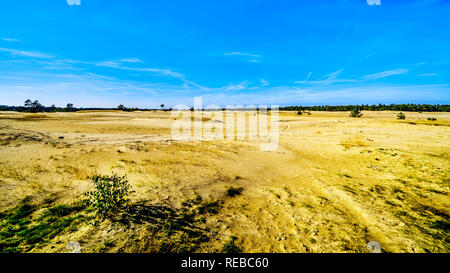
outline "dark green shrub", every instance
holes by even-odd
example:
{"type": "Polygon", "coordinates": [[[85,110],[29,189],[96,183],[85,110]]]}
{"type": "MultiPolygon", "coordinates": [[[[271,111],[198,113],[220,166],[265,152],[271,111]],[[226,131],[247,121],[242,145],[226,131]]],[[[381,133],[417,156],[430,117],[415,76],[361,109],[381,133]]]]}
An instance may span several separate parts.
{"type": "Polygon", "coordinates": [[[230,240],[223,246],[222,251],[225,253],[238,253],[242,251],[238,246],[236,246],[235,242],[237,239],[237,237],[233,236],[232,236],[230,240]]]}
{"type": "Polygon", "coordinates": [[[360,118],[363,115],[360,110],[359,107],[355,107],[351,110],[350,117],[356,118],[360,118]]]}
{"type": "Polygon", "coordinates": [[[244,189],[245,188],[240,187],[238,188],[230,187],[229,189],[228,187],[226,194],[228,195],[226,196],[233,197],[237,195],[240,195],[244,189]]]}
{"type": "Polygon", "coordinates": [[[406,117],[404,113],[400,112],[401,113],[397,114],[397,119],[402,120],[404,120],[406,117]]]}
{"type": "Polygon", "coordinates": [[[298,111],[297,114],[298,115],[302,115],[303,114],[302,111],[298,111]]]}
{"type": "Polygon", "coordinates": [[[71,213],[80,211],[84,209],[81,202],[73,205],[67,205],[61,204],[63,205],[58,205],[48,209],[41,214],[40,219],[43,219],[47,217],[63,217],[71,214],[71,213]]]}
{"type": "Polygon", "coordinates": [[[97,175],[91,178],[95,186],[95,190],[87,193],[84,195],[88,198],[85,200],[87,205],[91,207],[96,211],[97,215],[102,217],[104,219],[112,213],[116,213],[121,211],[127,208],[129,204],[130,200],[128,197],[132,192],[128,183],[126,176],[121,177],[116,174],[110,176],[97,176],[97,175]]]}
{"type": "Polygon", "coordinates": [[[434,118],[429,118],[426,120],[431,121],[436,121],[438,119],[434,118]]]}
{"type": "Polygon", "coordinates": [[[198,206],[198,212],[201,214],[209,213],[212,214],[217,214],[221,206],[221,203],[217,200],[213,201],[205,202],[198,206]]]}

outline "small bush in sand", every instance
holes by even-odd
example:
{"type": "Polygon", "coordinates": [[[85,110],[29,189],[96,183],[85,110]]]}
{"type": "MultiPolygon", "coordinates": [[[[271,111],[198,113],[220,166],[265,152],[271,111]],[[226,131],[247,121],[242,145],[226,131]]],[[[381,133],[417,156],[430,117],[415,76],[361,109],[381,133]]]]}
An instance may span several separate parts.
{"type": "Polygon", "coordinates": [[[99,176],[97,175],[92,177],[92,181],[96,189],[92,191],[85,194],[87,198],[85,201],[87,205],[95,210],[98,216],[100,216],[104,219],[112,214],[125,210],[128,206],[130,202],[129,196],[132,192],[125,176],[120,177],[115,174],[111,176],[99,176]]]}

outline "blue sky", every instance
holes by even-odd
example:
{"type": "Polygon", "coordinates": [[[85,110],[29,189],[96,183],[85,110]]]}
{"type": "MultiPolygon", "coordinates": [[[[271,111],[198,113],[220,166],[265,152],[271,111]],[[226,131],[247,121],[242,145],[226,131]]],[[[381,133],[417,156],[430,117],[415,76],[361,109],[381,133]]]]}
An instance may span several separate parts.
{"type": "Polygon", "coordinates": [[[65,0],[15,1],[0,1],[0,104],[22,105],[26,99],[37,99],[45,105],[55,104],[61,106],[71,102],[80,107],[111,107],[120,104],[137,107],[157,107],[163,103],[169,106],[180,104],[193,105],[193,96],[203,96],[204,104],[242,104],[315,105],[399,103],[450,103],[450,0],[381,0],[381,6],[371,6],[364,0],[305,1],[295,0],[251,0],[159,1],[81,0],[81,6],[69,6],[65,0]]]}

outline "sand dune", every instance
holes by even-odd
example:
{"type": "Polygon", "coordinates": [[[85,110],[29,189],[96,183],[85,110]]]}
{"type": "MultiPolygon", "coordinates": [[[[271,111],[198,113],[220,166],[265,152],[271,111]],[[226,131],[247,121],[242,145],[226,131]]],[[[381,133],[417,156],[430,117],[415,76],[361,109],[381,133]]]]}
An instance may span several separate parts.
{"type": "Polygon", "coordinates": [[[51,238],[28,247],[26,242],[20,243],[19,250],[27,252],[65,252],[68,241],[79,241],[84,252],[138,252],[179,251],[220,252],[230,239],[244,252],[367,252],[366,246],[369,241],[378,241],[385,252],[449,252],[450,113],[406,113],[406,120],[398,121],[394,112],[364,112],[364,117],[357,119],[348,117],[348,113],[320,112],[299,116],[292,112],[280,112],[280,144],[277,151],[262,152],[257,141],[174,141],[171,137],[171,127],[175,119],[165,112],[96,112],[28,114],[0,112],[0,212],[7,215],[27,198],[34,209],[30,219],[34,222],[46,208],[62,204],[74,204],[91,186],[89,175],[113,173],[126,174],[135,192],[132,196],[135,210],[126,219],[106,221],[95,227],[88,220],[76,222],[76,227],[65,229],[51,238]],[[215,206],[217,211],[194,215],[193,210],[203,205],[215,206]],[[242,193],[235,196],[226,195],[229,187],[242,188],[242,193]],[[173,219],[168,233],[166,220],[173,219]],[[428,121],[427,117],[435,117],[437,121],[428,121]],[[193,218],[188,224],[186,215],[193,218]]]}

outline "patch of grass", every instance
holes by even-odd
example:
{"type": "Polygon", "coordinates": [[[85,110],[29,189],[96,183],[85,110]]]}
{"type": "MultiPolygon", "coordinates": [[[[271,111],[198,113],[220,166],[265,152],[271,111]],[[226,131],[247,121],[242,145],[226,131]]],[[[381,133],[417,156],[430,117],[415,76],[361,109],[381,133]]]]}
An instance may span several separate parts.
{"type": "Polygon", "coordinates": [[[103,243],[103,244],[100,245],[97,250],[99,253],[103,253],[110,248],[116,245],[115,244],[113,241],[109,240],[105,240],[103,243]]]}
{"type": "Polygon", "coordinates": [[[283,187],[284,191],[288,194],[288,197],[292,197],[292,193],[289,188],[285,187],[283,187]]]}
{"type": "Polygon", "coordinates": [[[385,200],[385,203],[392,206],[399,206],[397,204],[389,200],[385,200]]]}
{"type": "Polygon", "coordinates": [[[344,185],[343,187],[345,191],[349,192],[356,195],[357,194],[355,190],[349,186],[348,185],[344,185]]]}
{"type": "Polygon", "coordinates": [[[190,199],[186,199],[181,202],[181,205],[185,207],[192,207],[192,206],[201,204],[203,202],[203,198],[199,195],[197,193],[196,196],[190,199]]]}
{"type": "Polygon", "coordinates": [[[22,203],[14,210],[13,214],[8,217],[8,219],[7,219],[10,224],[17,224],[23,220],[23,218],[30,216],[35,210],[35,208],[27,203],[22,203]]]}
{"type": "Polygon", "coordinates": [[[446,221],[443,221],[440,220],[433,222],[430,227],[435,229],[439,229],[445,232],[445,233],[449,233],[450,231],[450,222],[446,221]]]}
{"type": "Polygon", "coordinates": [[[47,242],[65,230],[77,224],[76,220],[83,218],[84,216],[80,214],[76,216],[69,216],[72,212],[80,210],[80,208],[63,205],[56,206],[45,211],[36,221],[32,221],[31,215],[36,209],[25,201],[16,208],[8,215],[7,215],[0,220],[0,252],[28,252],[39,244],[47,242]]]}
{"type": "Polygon", "coordinates": [[[81,204],[77,204],[72,206],[66,205],[62,204],[64,205],[58,205],[48,209],[39,217],[42,219],[50,216],[55,217],[63,217],[71,214],[71,213],[80,211],[84,209],[84,208],[81,204]]]}
{"type": "Polygon", "coordinates": [[[426,189],[429,191],[437,194],[446,195],[446,193],[445,192],[433,189],[426,189]]]}
{"type": "Polygon", "coordinates": [[[447,213],[438,209],[436,209],[427,205],[420,205],[415,208],[415,210],[416,212],[423,216],[427,216],[430,214],[431,214],[442,217],[446,219],[450,217],[447,213]]]}
{"type": "Polygon", "coordinates": [[[29,114],[31,115],[27,115],[22,118],[23,119],[41,119],[46,118],[49,116],[42,114],[29,114]]]}
{"type": "Polygon", "coordinates": [[[406,193],[404,191],[398,188],[394,188],[393,191],[393,193],[406,193]]]}
{"type": "Polygon", "coordinates": [[[369,189],[371,190],[369,191],[373,192],[375,191],[376,193],[381,194],[385,192],[386,190],[387,189],[383,186],[379,185],[375,185],[369,189]]]}
{"type": "Polygon", "coordinates": [[[105,242],[104,240],[104,245],[107,247],[113,247],[115,245],[113,241],[107,240],[105,242]]]}
{"type": "Polygon", "coordinates": [[[241,195],[243,190],[245,189],[241,187],[237,188],[231,187],[227,189],[226,194],[226,195],[230,197],[234,197],[238,195],[241,195]]]}
{"type": "Polygon", "coordinates": [[[400,217],[409,217],[411,216],[407,213],[409,212],[403,211],[398,211],[394,213],[395,216],[400,217]]]}
{"type": "Polygon", "coordinates": [[[197,207],[199,213],[202,214],[208,213],[213,214],[217,214],[221,206],[221,202],[217,200],[213,200],[215,201],[211,201],[205,202],[201,204],[197,207]]]}
{"type": "Polygon", "coordinates": [[[237,237],[233,236],[232,236],[228,242],[226,242],[222,248],[222,252],[227,253],[239,253],[243,251],[235,244],[235,242],[237,239],[237,237]]]}

